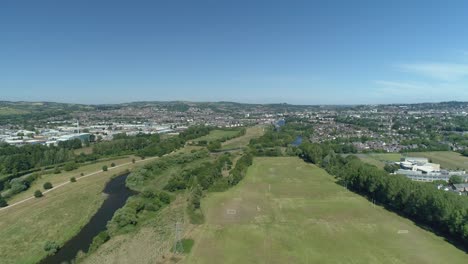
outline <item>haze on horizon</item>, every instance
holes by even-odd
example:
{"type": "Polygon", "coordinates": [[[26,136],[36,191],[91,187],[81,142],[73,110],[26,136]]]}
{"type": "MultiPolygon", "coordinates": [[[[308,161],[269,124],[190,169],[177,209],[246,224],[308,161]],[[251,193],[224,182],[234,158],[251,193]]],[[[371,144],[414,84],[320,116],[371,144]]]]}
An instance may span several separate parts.
{"type": "Polygon", "coordinates": [[[94,104],[139,101],[230,101],[252,103],[333,104],[363,104],[435,102],[446,101],[468,101],[468,21],[466,1],[452,1],[445,3],[434,1],[243,1],[76,1],[72,2],[44,0],[40,1],[4,1],[0,9],[0,100],[27,101],[49,101],[94,104]]]}

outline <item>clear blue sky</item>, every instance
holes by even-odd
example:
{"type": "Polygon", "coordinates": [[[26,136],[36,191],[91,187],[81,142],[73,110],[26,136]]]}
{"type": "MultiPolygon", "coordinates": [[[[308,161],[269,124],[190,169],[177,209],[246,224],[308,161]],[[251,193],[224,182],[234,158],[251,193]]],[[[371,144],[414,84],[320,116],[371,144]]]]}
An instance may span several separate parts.
{"type": "Polygon", "coordinates": [[[427,101],[468,100],[468,1],[419,1],[403,0],[381,1],[331,1],[242,1],[205,0],[127,1],[81,0],[73,1],[3,0],[0,4],[0,100],[52,101],[86,103],[113,103],[146,100],[236,101],[243,102],[284,102],[300,104],[338,104],[423,102],[427,101]]]}

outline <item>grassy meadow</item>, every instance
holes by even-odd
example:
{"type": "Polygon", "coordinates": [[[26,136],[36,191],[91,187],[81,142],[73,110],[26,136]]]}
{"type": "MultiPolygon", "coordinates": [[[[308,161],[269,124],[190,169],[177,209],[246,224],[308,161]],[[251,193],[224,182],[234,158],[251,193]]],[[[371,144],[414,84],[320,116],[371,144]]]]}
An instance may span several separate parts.
{"type": "Polygon", "coordinates": [[[334,178],[318,167],[304,163],[299,158],[256,158],[245,179],[232,189],[222,193],[212,193],[202,200],[202,208],[207,220],[187,236],[195,241],[191,251],[182,263],[417,263],[466,263],[468,255],[434,234],[420,228],[410,221],[373,204],[364,198],[345,189],[335,183],[334,178]]]}
{"type": "Polygon", "coordinates": [[[261,137],[264,133],[264,127],[262,126],[255,126],[251,127],[247,127],[245,135],[238,137],[234,138],[223,143],[222,144],[222,149],[227,149],[240,148],[244,147],[248,145],[251,139],[261,137]]]}
{"type": "Polygon", "coordinates": [[[196,142],[201,141],[207,141],[209,142],[222,139],[227,137],[231,137],[236,136],[239,131],[237,130],[211,130],[209,134],[198,138],[193,140],[194,141],[196,142]]]}

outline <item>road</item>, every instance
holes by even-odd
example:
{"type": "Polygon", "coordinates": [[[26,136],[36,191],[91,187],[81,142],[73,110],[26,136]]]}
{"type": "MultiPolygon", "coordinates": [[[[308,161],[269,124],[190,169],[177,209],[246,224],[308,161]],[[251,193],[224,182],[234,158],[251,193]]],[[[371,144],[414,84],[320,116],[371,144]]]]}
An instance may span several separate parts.
{"type": "MultiPolygon", "coordinates": [[[[12,204],[5,207],[0,208],[0,211],[6,210],[13,207],[26,202],[30,200],[37,199],[36,197],[32,196],[30,197],[12,204]]],[[[64,186],[72,182],[68,181],[62,183],[61,183],[48,190],[44,191],[43,194],[47,194],[48,193],[64,186]]],[[[101,170],[99,170],[83,176],[79,177],[76,178],[77,181],[85,178],[104,172],[101,170]]],[[[109,171],[112,170],[116,169],[120,167],[132,164],[132,162],[128,162],[112,167],[108,168],[109,171]]],[[[160,157],[150,157],[152,158],[147,158],[143,160],[139,160],[134,163],[138,163],[158,158],[160,157]]]]}

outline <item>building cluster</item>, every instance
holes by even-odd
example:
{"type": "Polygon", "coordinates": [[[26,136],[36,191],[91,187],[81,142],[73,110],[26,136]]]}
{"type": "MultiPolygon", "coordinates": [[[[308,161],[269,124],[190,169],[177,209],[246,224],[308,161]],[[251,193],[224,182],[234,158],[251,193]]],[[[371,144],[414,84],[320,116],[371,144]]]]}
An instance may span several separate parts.
{"type": "Polygon", "coordinates": [[[409,178],[415,181],[432,182],[437,180],[449,182],[450,177],[457,175],[465,182],[468,182],[468,175],[465,171],[461,171],[447,170],[441,169],[440,164],[432,163],[426,158],[414,157],[406,157],[401,161],[396,163],[401,167],[394,173],[397,174],[404,175],[409,178]]]}

